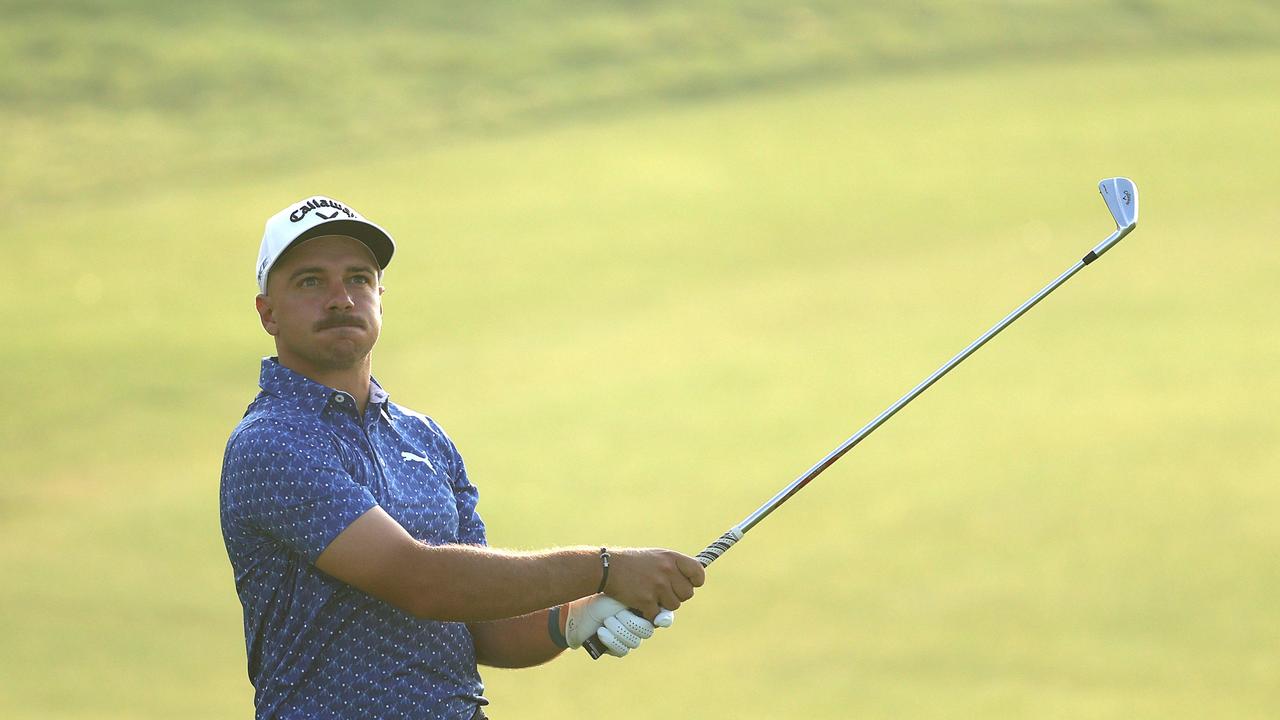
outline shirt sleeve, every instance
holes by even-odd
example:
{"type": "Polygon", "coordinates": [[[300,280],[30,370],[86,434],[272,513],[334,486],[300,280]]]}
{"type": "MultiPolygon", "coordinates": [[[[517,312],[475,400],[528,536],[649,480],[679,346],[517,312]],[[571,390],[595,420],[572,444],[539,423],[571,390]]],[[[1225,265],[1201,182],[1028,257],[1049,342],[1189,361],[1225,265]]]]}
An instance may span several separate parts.
{"type": "Polygon", "coordinates": [[[438,442],[436,446],[446,458],[449,466],[449,477],[458,516],[457,543],[473,545],[487,545],[485,526],[477,510],[479,490],[470,482],[462,456],[453,441],[435,421],[425,416],[420,416],[438,442]]]}
{"type": "Polygon", "coordinates": [[[447,443],[451,451],[453,468],[452,481],[459,522],[458,536],[460,544],[487,545],[485,526],[478,512],[478,490],[469,480],[463,459],[451,440],[447,443]]]}
{"type": "Polygon", "coordinates": [[[326,433],[308,432],[277,420],[265,419],[243,428],[229,441],[223,472],[222,501],[227,520],[243,529],[265,534],[288,546],[312,563],[351,522],[378,504],[369,490],[355,481],[345,468],[338,450],[326,433]]]}

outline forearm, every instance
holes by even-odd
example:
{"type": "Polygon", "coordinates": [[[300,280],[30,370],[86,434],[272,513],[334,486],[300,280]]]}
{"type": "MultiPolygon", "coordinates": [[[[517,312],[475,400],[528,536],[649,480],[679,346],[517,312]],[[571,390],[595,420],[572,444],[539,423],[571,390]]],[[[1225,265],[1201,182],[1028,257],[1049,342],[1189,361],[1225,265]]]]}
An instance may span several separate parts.
{"type": "Polygon", "coordinates": [[[548,628],[548,610],[541,611],[502,620],[469,624],[475,647],[478,662],[485,665],[507,668],[529,667],[547,662],[562,653],[564,649],[552,642],[548,628]]]}
{"type": "MultiPolygon", "coordinates": [[[[380,507],[372,508],[342,531],[314,561],[319,570],[418,617],[449,621],[480,622],[518,617],[597,593],[604,577],[600,554],[593,546],[534,552],[516,552],[466,545],[429,546],[415,539],[380,507]]],[[[654,617],[661,607],[674,610],[703,582],[703,569],[695,559],[667,550],[652,548],[630,548],[614,551],[605,593],[627,606],[639,609],[647,617],[654,617]]]]}
{"type": "MultiPolygon", "coordinates": [[[[451,621],[480,622],[519,617],[594,593],[598,586],[602,571],[598,551],[593,548],[573,548],[534,552],[513,552],[473,546],[430,546],[419,544],[404,555],[402,571],[385,575],[389,587],[373,593],[420,617],[451,621]]],[[[546,630],[544,614],[543,634],[546,630]]]]}

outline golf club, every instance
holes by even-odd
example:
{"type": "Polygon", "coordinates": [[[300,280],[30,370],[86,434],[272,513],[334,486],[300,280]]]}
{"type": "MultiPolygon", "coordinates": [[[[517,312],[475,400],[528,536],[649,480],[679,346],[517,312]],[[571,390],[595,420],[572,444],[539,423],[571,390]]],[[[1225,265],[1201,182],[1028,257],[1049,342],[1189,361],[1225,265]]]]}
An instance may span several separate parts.
{"type": "MultiPolygon", "coordinates": [[[[1133,181],[1124,177],[1114,177],[1100,181],[1099,189],[1116,224],[1116,230],[1068,269],[939,368],[798,478],[695,556],[705,568],[722,555],[749,531],[905,406],[1082,269],[1101,256],[1135,228],[1138,220],[1138,193],[1133,181]]],[[[601,656],[605,649],[595,636],[582,645],[594,660],[601,656]]]]}

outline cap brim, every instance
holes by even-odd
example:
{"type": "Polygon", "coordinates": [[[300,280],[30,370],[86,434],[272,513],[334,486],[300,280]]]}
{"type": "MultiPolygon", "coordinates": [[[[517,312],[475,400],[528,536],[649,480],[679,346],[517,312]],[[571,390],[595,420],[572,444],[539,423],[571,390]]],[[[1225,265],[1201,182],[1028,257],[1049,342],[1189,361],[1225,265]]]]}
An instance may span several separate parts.
{"type": "Polygon", "coordinates": [[[323,222],[305,231],[293,240],[277,258],[281,257],[291,249],[301,243],[313,238],[332,235],[346,236],[354,238],[367,246],[375,257],[380,269],[385,269],[389,263],[395,250],[395,245],[390,235],[376,225],[367,221],[347,219],[336,219],[323,222]]]}

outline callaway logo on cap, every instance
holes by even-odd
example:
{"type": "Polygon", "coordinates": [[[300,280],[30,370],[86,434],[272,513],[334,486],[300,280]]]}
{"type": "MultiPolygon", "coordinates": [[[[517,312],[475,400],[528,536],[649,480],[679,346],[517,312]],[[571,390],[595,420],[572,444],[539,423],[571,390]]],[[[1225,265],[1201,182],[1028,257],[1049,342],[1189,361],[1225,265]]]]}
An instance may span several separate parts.
{"type": "Polygon", "coordinates": [[[388,266],[395,249],[394,241],[387,232],[341,202],[325,196],[312,196],[287,207],[271,217],[266,223],[256,268],[256,275],[260,291],[265,294],[268,276],[276,261],[291,247],[312,238],[329,235],[348,236],[361,242],[370,248],[381,270],[388,266]]]}

